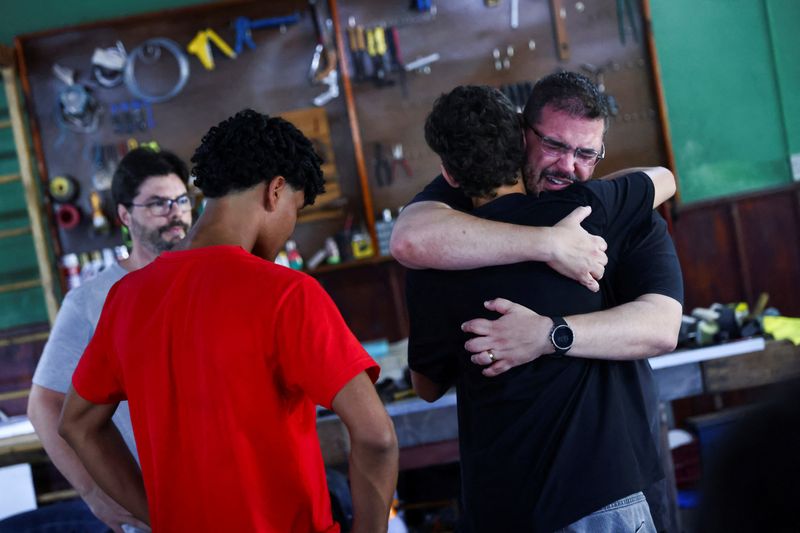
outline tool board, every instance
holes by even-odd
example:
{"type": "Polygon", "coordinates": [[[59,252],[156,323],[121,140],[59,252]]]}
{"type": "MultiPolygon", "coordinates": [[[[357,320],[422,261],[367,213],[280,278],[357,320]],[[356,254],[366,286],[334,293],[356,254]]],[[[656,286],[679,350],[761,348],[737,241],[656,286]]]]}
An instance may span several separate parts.
{"type": "MultiPolygon", "coordinates": [[[[320,209],[299,224],[294,237],[302,254],[307,258],[346,223],[363,224],[374,235],[374,222],[388,208],[393,214],[438,173],[439,163],[424,141],[423,123],[436,97],[460,84],[488,84],[505,90],[521,107],[533,81],[556,70],[575,70],[602,82],[619,107],[606,136],[607,155],[595,175],[626,167],[667,163],[656,96],[657,88],[646,44],[647,32],[637,0],[599,0],[591,2],[553,0],[408,2],[404,1],[331,0],[324,3],[323,24],[338,44],[339,95],[323,105],[331,161],[335,159],[334,175],[328,174],[335,196],[332,209],[320,209]],[[359,73],[350,32],[358,28],[393,30],[393,45],[406,67],[422,62],[421,68],[388,67],[379,79],[359,73]],[[391,181],[379,180],[379,158],[388,161],[391,181]],[[402,157],[393,149],[402,146],[402,157]]],[[[269,2],[232,2],[197,6],[55,30],[18,37],[16,45],[31,117],[35,148],[44,191],[55,176],[73,176],[79,187],[74,202],[85,215],[79,224],[68,231],[58,225],[59,202],[45,198],[56,255],[86,252],[121,243],[119,226],[102,235],[91,226],[91,194],[97,173],[99,147],[124,145],[132,134],[116,132],[111,106],[133,100],[125,84],[109,89],[86,82],[93,49],[122,42],[128,51],[151,38],[167,37],[185,49],[200,31],[211,29],[232,48],[236,39],[234,20],[242,16],[255,20],[298,14],[296,23],[250,31],[255,45],[231,59],[212,43],[214,70],[207,70],[196,56],[188,55],[190,74],[184,88],[172,99],[151,105],[153,125],[132,135],[142,142],[153,140],[187,160],[210,126],[246,107],[273,114],[304,112],[326,87],[310,82],[309,69],[318,39],[308,1],[280,0],[269,2]],[[87,134],[64,129],[56,113],[58,97],[65,84],[52,74],[54,63],[74,69],[104,108],[98,127],[87,134]]],[[[177,63],[168,59],[155,66],[142,65],[143,82],[161,93],[176,79],[177,63]]],[[[115,221],[109,193],[101,193],[108,219],[115,221]]]]}

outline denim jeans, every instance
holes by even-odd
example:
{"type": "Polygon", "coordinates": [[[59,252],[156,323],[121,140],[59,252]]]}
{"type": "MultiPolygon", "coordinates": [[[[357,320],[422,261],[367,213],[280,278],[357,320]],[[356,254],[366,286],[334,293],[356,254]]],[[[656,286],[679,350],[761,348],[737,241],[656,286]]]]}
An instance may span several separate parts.
{"type": "Polygon", "coordinates": [[[656,531],[647,502],[642,492],[639,492],[616,501],[558,531],[557,533],[656,533],[656,531]]]}
{"type": "Polygon", "coordinates": [[[0,521],[0,533],[105,533],[111,531],[106,525],[94,516],[85,503],[80,499],[75,499],[44,506],[32,511],[17,514],[0,521]]]}

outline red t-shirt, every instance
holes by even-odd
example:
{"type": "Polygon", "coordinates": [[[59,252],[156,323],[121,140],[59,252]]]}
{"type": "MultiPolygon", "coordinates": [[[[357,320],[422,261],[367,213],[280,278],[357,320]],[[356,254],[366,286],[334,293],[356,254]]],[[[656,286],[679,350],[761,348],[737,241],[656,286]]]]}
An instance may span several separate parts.
{"type": "Polygon", "coordinates": [[[150,265],[126,276],[110,290],[96,331],[73,376],[73,386],[84,399],[97,404],[128,400],[147,494],[153,530],[157,532],[203,531],[280,532],[339,532],[339,527],[332,519],[322,457],[317,436],[315,403],[330,408],[334,397],[354,376],[366,370],[374,382],[379,369],[349,330],[331,299],[313,278],[263,260],[233,246],[218,246],[163,254],[150,265]]]}

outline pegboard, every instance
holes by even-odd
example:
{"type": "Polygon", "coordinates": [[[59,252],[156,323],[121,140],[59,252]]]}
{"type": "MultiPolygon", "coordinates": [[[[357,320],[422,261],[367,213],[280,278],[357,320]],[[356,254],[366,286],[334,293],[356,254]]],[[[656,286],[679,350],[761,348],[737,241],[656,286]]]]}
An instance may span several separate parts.
{"type": "MultiPolygon", "coordinates": [[[[308,73],[317,39],[307,1],[280,0],[271,2],[232,2],[181,9],[18,37],[17,48],[25,74],[25,84],[39,150],[40,168],[45,188],[54,176],[69,175],[80,184],[75,203],[84,216],[77,227],[66,231],[50,221],[59,246],[58,254],[87,252],[121,244],[120,228],[116,224],[107,236],[96,232],[91,224],[90,192],[97,188],[97,146],[106,146],[113,151],[133,137],[140,142],[155,141],[163,148],[175,152],[187,162],[209,127],[247,107],[276,116],[311,108],[313,99],[325,90],[325,85],[311,84],[308,73]],[[253,20],[293,15],[298,13],[300,21],[285,26],[251,30],[256,49],[244,48],[235,60],[227,57],[212,44],[214,70],[207,70],[196,56],[187,54],[191,73],[183,90],[167,102],[151,104],[154,126],[145,131],[119,132],[119,124],[112,120],[112,106],[135,100],[124,84],[107,90],[90,79],[90,62],[94,49],[110,47],[120,40],[128,52],[150,38],[168,37],[185,50],[199,30],[212,29],[232,48],[237,40],[233,22],[242,15],[253,20]],[[60,126],[56,109],[58,95],[66,86],[51,73],[55,63],[77,71],[77,79],[87,87],[104,108],[98,129],[89,133],[77,133],[60,126]]],[[[295,235],[304,254],[310,254],[341,226],[345,214],[362,212],[361,193],[355,173],[352,144],[344,100],[338,97],[324,106],[324,149],[330,156],[325,168],[331,191],[337,191],[339,209],[316,210],[309,223],[299,225],[295,235]],[[343,154],[333,167],[334,154],[343,154]]],[[[137,63],[137,79],[145,92],[162,93],[173,85],[178,76],[177,62],[163,51],[163,57],[153,64],[137,63]]],[[[101,191],[106,216],[113,221],[117,218],[109,191],[101,191]]],[[[60,208],[49,196],[46,200],[52,215],[60,208]]]]}
{"type": "MultiPolygon", "coordinates": [[[[349,42],[347,27],[395,27],[404,63],[436,53],[439,59],[422,72],[388,73],[390,84],[379,86],[370,80],[357,80],[348,44],[338,53],[350,66],[340,70],[341,95],[325,105],[342,207],[341,211],[298,226],[294,237],[306,258],[323,245],[324,239],[339,230],[348,215],[355,215],[356,224],[404,205],[440,171],[437,157],[424,144],[423,125],[436,97],[462,83],[520,87],[556,70],[575,70],[592,76],[592,69],[603,68],[605,91],[614,96],[619,108],[606,137],[607,155],[595,175],[630,166],[666,164],[653,79],[638,2],[631,0],[634,17],[618,18],[617,1],[578,2],[519,0],[518,27],[511,28],[511,1],[501,1],[493,8],[478,0],[452,0],[434,3],[430,11],[419,12],[404,1],[330,0],[345,44],[349,42]],[[375,144],[381,143],[384,158],[395,171],[391,184],[379,183],[375,144]],[[569,51],[569,59],[560,60],[554,32],[554,12],[559,14],[569,51]],[[407,168],[393,163],[392,146],[402,145],[407,168]],[[366,167],[365,186],[361,186],[357,163],[361,154],[366,167]],[[356,131],[350,131],[349,110],[357,114],[356,131]],[[345,76],[352,85],[352,102],[347,99],[345,76]],[[366,197],[374,213],[363,213],[366,197]]],[[[257,47],[232,60],[215,51],[215,70],[206,71],[195,57],[190,56],[191,75],[185,89],[172,100],[152,106],[155,126],[137,138],[156,141],[188,160],[208,127],[247,106],[272,115],[305,108],[325,87],[309,83],[308,70],[317,40],[307,1],[282,0],[271,2],[234,2],[183,9],[25,36],[17,40],[39,148],[40,170],[46,185],[48,178],[65,173],[77,177],[83,185],[76,203],[89,214],[94,145],[123,143],[128,137],[114,132],[114,123],[107,117],[95,133],[81,134],[61,131],[54,116],[55,101],[62,84],[51,74],[55,61],[86,75],[93,48],[111,46],[119,39],[130,49],[149,38],[166,36],[185,46],[200,29],[211,28],[230,44],[234,42],[233,20],[241,15],[255,19],[300,13],[300,20],[283,31],[273,28],[252,32],[257,47]]],[[[106,237],[93,232],[88,219],[71,232],[54,229],[61,253],[93,250],[119,243],[118,229],[106,237]]],[[[94,90],[106,105],[132,99],[124,87],[94,90]]],[[[517,94],[521,106],[528,95],[517,94]]]]}
{"type": "MultiPolygon", "coordinates": [[[[436,97],[460,84],[484,84],[499,88],[535,80],[557,70],[574,70],[592,77],[591,68],[602,68],[605,88],[617,101],[620,113],[612,119],[606,139],[607,157],[596,169],[597,176],[625,167],[666,164],[652,74],[648,57],[640,11],[636,2],[631,2],[636,17],[634,24],[628,16],[622,22],[625,38],[622,44],[616,1],[562,2],[538,0],[520,0],[516,29],[511,28],[511,1],[501,1],[493,8],[478,0],[453,0],[434,3],[434,13],[416,13],[407,9],[408,2],[372,2],[365,0],[339,1],[341,25],[396,26],[403,58],[406,63],[436,53],[440,59],[431,64],[429,73],[407,72],[405,95],[399,75],[391,73],[394,85],[379,87],[371,81],[354,83],[354,92],[370,185],[377,214],[386,208],[395,209],[407,202],[439,172],[439,160],[424,142],[424,122],[436,97]],[[386,148],[399,143],[413,173],[410,179],[399,169],[391,186],[379,186],[374,151],[376,141],[386,148]],[[553,20],[552,4],[561,4],[569,49],[569,60],[562,61],[558,58],[553,20]]],[[[527,94],[518,99],[524,104],[527,94]]]]}

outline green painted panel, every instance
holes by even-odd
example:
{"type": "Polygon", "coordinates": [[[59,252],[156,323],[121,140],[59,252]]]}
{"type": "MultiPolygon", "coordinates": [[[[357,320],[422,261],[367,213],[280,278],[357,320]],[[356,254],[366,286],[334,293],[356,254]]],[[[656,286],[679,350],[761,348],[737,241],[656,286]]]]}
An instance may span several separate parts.
{"type": "Polygon", "coordinates": [[[32,288],[13,292],[0,293],[0,330],[8,329],[17,326],[48,321],[46,309],[42,302],[45,300],[41,287],[32,288]]]}
{"type": "Polygon", "coordinates": [[[793,154],[800,154],[800,96],[800,62],[796,55],[800,49],[800,33],[797,28],[800,23],[800,3],[796,0],[767,0],[766,4],[773,38],[775,59],[781,96],[789,150],[793,154]]]}
{"type": "Polygon", "coordinates": [[[18,273],[36,270],[38,275],[38,263],[32,238],[30,234],[25,234],[21,235],[0,239],[0,284],[9,283],[14,281],[18,281],[18,273]]]}
{"type": "Polygon", "coordinates": [[[15,35],[29,33],[101,20],[126,16],[210,2],[206,0],[140,0],[133,2],[118,0],[77,0],[66,2],[62,0],[42,0],[35,2],[17,2],[10,0],[3,2],[3,15],[0,19],[0,43],[11,43],[15,35]]]}
{"type": "MultiPolygon", "coordinates": [[[[23,212],[27,218],[27,212],[24,200],[24,192],[22,184],[20,180],[16,180],[8,183],[0,184],[0,217],[6,216],[10,212],[23,212]]],[[[4,172],[2,162],[0,160],[0,174],[11,172],[16,172],[17,167],[12,167],[12,170],[4,172]]]]}
{"type": "Polygon", "coordinates": [[[688,202],[785,184],[791,181],[785,131],[765,6],[761,0],[651,0],[653,26],[666,100],[682,200],[688,202]]]}

